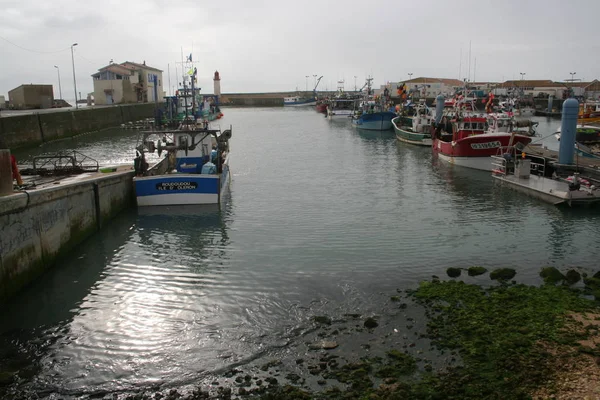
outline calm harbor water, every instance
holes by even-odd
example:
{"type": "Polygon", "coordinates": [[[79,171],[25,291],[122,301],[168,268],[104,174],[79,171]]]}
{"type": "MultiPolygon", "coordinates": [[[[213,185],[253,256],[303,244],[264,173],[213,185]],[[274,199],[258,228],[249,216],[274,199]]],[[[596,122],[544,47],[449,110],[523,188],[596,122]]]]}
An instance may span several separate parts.
{"type": "MultiPolygon", "coordinates": [[[[222,210],[210,208],[133,210],[125,212],[0,310],[0,371],[18,371],[19,380],[0,389],[0,393],[36,392],[42,397],[57,394],[75,397],[100,391],[125,390],[166,382],[177,388],[239,364],[268,357],[287,343],[303,340],[298,333],[308,326],[313,315],[376,314],[391,291],[410,288],[433,275],[443,277],[448,266],[514,267],[521,282],[538,283],[541,266],[576,267],[592,271],[599,257],[600,213],[595,210],[559,209],[494,184],[489,173],[453,167],[432,159],[431,150],[398,143],[392,133],[364,132],[351,127],[348,121],[330,121],[310,109],[226,109],[222,127],[233,125],[231,194],[222,210]]],[[[137,132],[116,130],[51,144],[46,148],[16,154],[22,161],[39,152],[75,147],[105,165],[132,161],[137,132]]],[[[559,148],[552,133],[561,121],[539,119],[543,145],[559,148]]]]}

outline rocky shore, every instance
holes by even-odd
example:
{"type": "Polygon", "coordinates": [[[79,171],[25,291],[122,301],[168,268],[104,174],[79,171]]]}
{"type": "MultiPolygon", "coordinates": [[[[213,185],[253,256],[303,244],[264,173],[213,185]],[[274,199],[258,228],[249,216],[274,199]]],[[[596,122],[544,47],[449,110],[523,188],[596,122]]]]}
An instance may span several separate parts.
{"type": "Polygon", "coordinates": [[[111,399],[220,399],[243,398],[278,399],[453,399],[594,399],[600,397],[600,349],[600,305],[600,272],[593,276],[574,269],[564,273],[554,268],[541,269],[540,276],[545,283],[537,287],[517,283],[513,269],[486,270],[480,266],[466,269],[448,268],[446,278],[433,277],[412,290],[389,293],[387,302],[378,315],[345,314],[340,316],[314,315],[309,328],[298,333],[299,340],[285,342],[276,352],[242,363],[218,374],[213,374],[187,388],[156,387],[133,393],[94,393],[82,398],[111,399]],[[461,280],[464,275],[477,278],[478,284],[466,283],[461,280]]]}

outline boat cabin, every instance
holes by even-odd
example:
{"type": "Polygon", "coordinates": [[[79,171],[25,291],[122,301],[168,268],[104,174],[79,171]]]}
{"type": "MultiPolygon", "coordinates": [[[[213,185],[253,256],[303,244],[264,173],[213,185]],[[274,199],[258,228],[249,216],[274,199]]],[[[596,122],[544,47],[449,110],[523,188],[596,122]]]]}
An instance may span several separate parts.
{"type": "Polygon", "coordinates": [[[447,116],[444,116],[441,121],[436,130],[436,134],[440,140],[447,142],[454,142],[468,137],[485,133],[488,128],[488,124],[487,119],[483,116],[474,116],[460,117],[456,119],[451,119],[447,116]]]}

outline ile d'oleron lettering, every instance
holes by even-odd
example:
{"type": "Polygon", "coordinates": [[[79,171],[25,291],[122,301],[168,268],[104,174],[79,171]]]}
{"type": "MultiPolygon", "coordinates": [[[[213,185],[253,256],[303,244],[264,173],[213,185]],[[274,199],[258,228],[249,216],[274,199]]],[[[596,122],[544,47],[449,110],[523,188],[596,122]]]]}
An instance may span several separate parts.
{"type": "Polygon", "coordinates": [[[501,143],[498,141],[492,141],[494,142],[478,143],[472,143],[471,146],[472,149],[484,149],[497,148],[501,146],[501,143]]]}
{"type": "Polygon", "coordinates": [[[163,182],[156,184],[156,189],[161,191],[180,190],[189,190],[196,189],[197,187],[197,183],[195,182],[163,182]]]}

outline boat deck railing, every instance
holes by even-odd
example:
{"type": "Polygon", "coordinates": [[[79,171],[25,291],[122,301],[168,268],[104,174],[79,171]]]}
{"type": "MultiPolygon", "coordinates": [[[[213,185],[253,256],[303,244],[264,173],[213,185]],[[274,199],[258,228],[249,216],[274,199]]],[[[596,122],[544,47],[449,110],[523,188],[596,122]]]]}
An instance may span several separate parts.
{"type": "MultiPolygon", "coordinates": [[[[498,176],[504,176],[514,174],[514,170],[515,164],[518,160],[517,151],[521,152],[524,149],[519,149],[515,146],[501,146],[495,156],[491,156],[492,160],[492,174],[498,176]]],[[[530,158],[530,172],[535,175],[541,176],[545,176],[546,170],[546,163],[545,158],[541,158],[541,162],[538,162],[530,158]]],[[[522,153],[521,159],[525,159],[526,157],[525,153],[522,153]]],[[[540,159],[539,157],[535,157],[536,159],[540,159]]]]}

